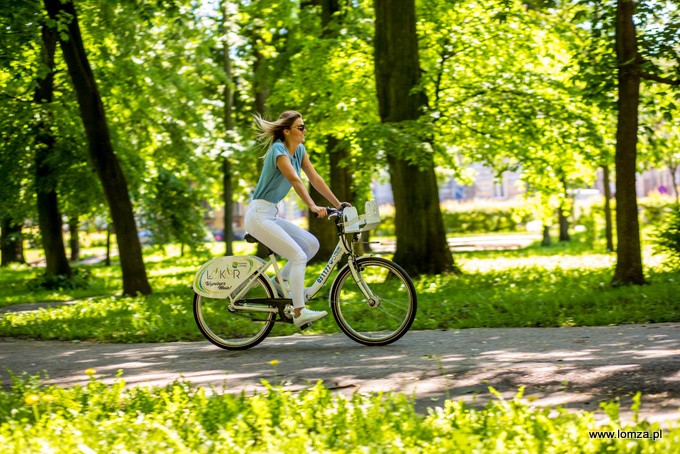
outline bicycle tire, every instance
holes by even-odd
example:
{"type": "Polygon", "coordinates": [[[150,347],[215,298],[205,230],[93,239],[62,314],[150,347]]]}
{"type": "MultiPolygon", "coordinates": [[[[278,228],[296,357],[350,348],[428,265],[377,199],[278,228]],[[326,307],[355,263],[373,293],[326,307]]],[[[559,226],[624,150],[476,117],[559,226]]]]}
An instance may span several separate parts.
{"type": "MultiPolygon", "coordinates": [[[[241,311],[233,313],[228,310],[229,299],[212,299],[195,294],[193,305],[195,320],[205,338],[218,347],[229,350],[241,350],[254,347],[264,340],[271,331],[275,322],[276,314],[271,312],[241,311]]],[[[274,298],[275,294],[271,287],[268,279],[263,276],[259,276],[256,283],[247,293],[244,298],[274,298]]]]}
{"type": "Polygon", "coordinates": [[[412,281],[406,272],[396,263],[380,257],[361,257],[356,262],[361,274],[373,293],[380,298],[380,303],[372,307],[353,279],[349,265],[345,265],[338,273],[331,289],[330,298],[331,309],[338,326],[348,337],[364,345],[379,346],[390,344],[400,339],[411,327],[417,311],[417,295],[412,281]]]}

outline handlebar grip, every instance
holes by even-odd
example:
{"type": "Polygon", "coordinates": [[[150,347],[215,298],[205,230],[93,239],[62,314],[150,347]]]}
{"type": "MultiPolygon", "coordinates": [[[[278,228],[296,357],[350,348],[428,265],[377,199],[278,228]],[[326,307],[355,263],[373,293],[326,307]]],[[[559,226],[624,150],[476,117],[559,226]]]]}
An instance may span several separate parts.
{"type": "MultiPolygon", "coordinates": [[[[342,208],[341,210],[338,210],[332,207],[324,207],[326,210],[328,215],[340,213],[342,212],[342,208]]],[[[318,215],[315,211],[314,213],[315,217],[318,218],[320,217],[318,215]]],[[[344,206],[343,207],[344,209],[344,206]]]]}

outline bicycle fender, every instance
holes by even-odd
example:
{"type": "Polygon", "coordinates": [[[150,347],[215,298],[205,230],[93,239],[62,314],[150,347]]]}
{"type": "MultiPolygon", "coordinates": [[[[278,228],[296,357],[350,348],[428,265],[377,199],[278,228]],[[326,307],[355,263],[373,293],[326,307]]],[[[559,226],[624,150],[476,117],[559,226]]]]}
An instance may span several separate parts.
{"type": "Polygon", "coordinates": [[[193,281],[193,290],[199,295],[210,298],[228,298],[247,281],[254,274],[267,264],[264,260],[255,256],[227,256],[214,258],[202,265],[197,272],[193,281]]]}

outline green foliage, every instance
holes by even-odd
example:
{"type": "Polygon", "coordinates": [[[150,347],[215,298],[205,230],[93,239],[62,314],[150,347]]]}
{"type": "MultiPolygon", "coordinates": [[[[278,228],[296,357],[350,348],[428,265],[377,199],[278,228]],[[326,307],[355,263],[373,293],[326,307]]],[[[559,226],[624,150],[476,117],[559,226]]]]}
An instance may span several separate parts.
{"type": "Polygon", "coordinates": [[[667,254],[668,258],[667,262],[669,266],[676,269],[680,269],[680,209],[677,208],[672,210],[666,222],[660,226],[654,237],[654,241],[657,251],[663,253],[667,254]]]}
{"type": "Polygon", "coordinates": [[[40,288],[48,290],[71,290],[81,288],[86,288],[91,285],[92,273],[89,268],[72,268],[72,276],[60,275],[49,275],[43,274],[36,278],[28,282],[28,289],[33,290],[39,287],[40,288]]]}
{"type": "Polygon", "coordinates": [[[162,245],[173,242],[177,242],[195,249],[203,246],[203,240],[207,231],[205,224],[205,210],[202,204],[202,193],[166,169],[161,167],[150,186],[150,192],[144,202],[143,213],[143,227],[148,228],[153,234],[155,242],[162,245]]]}
{"type": "MultiPolygon", "coordinates": [[[[460,234],[506,232],[513,232],[522,231],[526,223],[532,220],[533,215],[526,211],[520,212],[513,207],[472,207],[464,210],[443,210],[442,213],[446,234],[460,234]]],[[[381,223],[377,230],[378,235],[394,236],[394,212],[381,216],[381,223]]]]}
{"type": "Polygon", "coordinates": [[[496,209],[489,208],[473,211],[448,211],[442,212],[447,233],[467,233],[514,232],[521,230],[521,226],[531,220],[528,213],[521,217],[517,216],[514,210],[500,208],[496,209]]]}
{"type": "Polygon", "coordinates": [[[41,268],[24,265],[15,264],[0,270],[0,307],[38,302],[63,302],[90,297],[113,294],[120,289],[122,279],[119,266],[115,270],[109,267],[89,266],[83,266],[76,268],[88,275],[87,285],[82,287],[68,286],[60,289],[50,290],[31,283],[41,281],[41,268]]]}
{"type": "Polygon", "coordinates": [[[126,382],[119,376],[113,384],[107,385],[96,378],[96,370],[87,370],[91,377],[86,385],[68,389],[37,386],[37,377],[26,376],[15,378],[11,391],[0,391],[0,442],[6,452],[27,453],[48,452],[61,453],[105,451],[179,453],[211,452],[268,453],[275,452],[298,453],[318,452],[331,453],[363,452],[374,453],[423,452],[472,453],[614,452],[623,453],[667,453],[680,443],[680,430],[672,426],[664,431],[661,440],[591,439],[588,431],[634,430],[651,432],[660,430],[658,423],[638,421],[626,426],[618,419],[618,404],[612,403],[603,406],[612,419],[598,426],[592,413],[571,413],[560,407],[534,408],[522,402],[522,390],[510,401],[499,398],[480,410],[469,408],[463,402],[449,400],[426,415],[417,414],[412,403],[402,394],[335,396],[322,383],[295,394],[266,384],[267,392],[250,396],[229,394],[213,388],[210,396],[204,388],[194,388],[187,382],[176,382],[165,387],[126,388],[126,382]]]}
{"type": "Polygon", "coordinates": [[[678,208],[666,198],[656,197],[650,197],[640,200],[639,205],[641,223],[645,224],[658,225],[668,222],[669,218],[672,218],[674,213],[678,212],[678,208]]]}

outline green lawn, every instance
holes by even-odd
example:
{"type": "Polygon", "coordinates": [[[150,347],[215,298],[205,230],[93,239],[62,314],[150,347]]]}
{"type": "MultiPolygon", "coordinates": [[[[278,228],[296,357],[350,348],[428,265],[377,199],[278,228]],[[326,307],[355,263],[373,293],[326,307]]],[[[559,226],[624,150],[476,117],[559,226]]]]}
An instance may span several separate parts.
{"type": "MultiPolygon", "coordinates": [[[[577,236],[570,244],[558,244],[545,248],[535,245],[520,251],[491,251],[456,253],[455,258],[465,274],[457,275],[425,276],[415,280],[418,296],[418,313],[412,329],[454,329],[480,327],[534,327],[666,322],[680,321],[680,272],[665,271],[660,265],[662,257],[652,255],[650,247],[645,248],[646,275],[651,283],[647,286],[614,288],[609,285],[616,255],[606,253],[600,243],[593,250],[577,236]]],[[[80,300],[74,304],[27,313],[7,313],[0,320],[0,336],[40,339],[91,340],[102,342],[157,342],[203,340],[193,320],[191,283],[195,269],[212,255],[221,255],[220,245],[215,245],[212,251],[180,257],[178,247],[167,247],[165,254],[145,248],[147,271],[155,293],[147,297],[123,297],[119,294],[122,287],[119,266],[87,266],[94,276],[91,286],[85,289],[62,291],[37,291],[31,288],[31,281],[40,270],[25,266],[0,269],[0,307],[19,303],[80,300]]],[[[338,332],[332,316],[313,325],[314,332],[338,332]]],[[[296,331],[291,325],[277,325],[271,335],[287,335],[296,331]]],[[[240,254],[252,253],[253,245],[237,242],[236,251],[240,254]]],[[[309,265],[307,276],[310,283],[324,265],[309,265]]],[[[315,309],[328,308],[327,300],[317,298],[310,304],[315,309]]]]}

